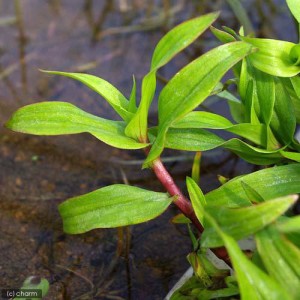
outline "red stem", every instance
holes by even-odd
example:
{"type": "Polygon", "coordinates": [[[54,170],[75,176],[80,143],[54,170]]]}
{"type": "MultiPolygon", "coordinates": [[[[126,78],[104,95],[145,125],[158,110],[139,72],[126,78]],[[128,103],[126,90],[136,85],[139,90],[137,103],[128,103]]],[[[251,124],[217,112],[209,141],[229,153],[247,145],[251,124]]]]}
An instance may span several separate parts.
{"type": "Polygon", "coordinates": [[[176,198],[175,202],[174,203],[180,210],[183,214],[191,220],[196,227],[200,233],[203,232],[203,228],[199,221],[198,220],[192,207],[191,202],[187,200],[175,183],[173,179],[162,163],[161,159],[157,159],[153,162],[152,169],[156,175],[156,176],[171,196],[175,196],[176,198]]]}
{"type": "MultiPolygon", "coordinates": [[[[153,162],[151,167],[159,181],[160,181],[170,195],[176,197],[174,203],[180,210],[183,214],[191,220],[200,233],[202,233],[204,229],[200,223],[196,216],[193,208],[190,201],[184,196],[163,164],[160,157],[153,162]]],[[[212,250],[216,256],[224,261],[231,266],[231,264],[228,253],[224,247],[216,248],[212,249],[212,250]]],[[[145,149],[145,153],[148,155],[149,149],[145,149]]]]}

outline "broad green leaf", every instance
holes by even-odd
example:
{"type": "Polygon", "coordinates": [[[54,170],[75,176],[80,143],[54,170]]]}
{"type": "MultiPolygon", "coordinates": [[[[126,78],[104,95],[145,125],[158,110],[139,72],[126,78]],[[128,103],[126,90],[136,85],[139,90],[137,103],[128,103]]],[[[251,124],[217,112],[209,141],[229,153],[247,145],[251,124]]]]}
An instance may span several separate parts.
{"type": "Polygon", "coordinates": [[[264,143],[264,133],[266,129],[263,124],[251,124],[249,123],[233,124],[227,119],[219,115],[213,113],[201,111],[194,111],[189,113],[180,120],[172,125],[172,127],[177,128],[196,128],[203,129],[201,128],[214,129],[222,129],[232,133],[243,137],[257,144],[262,146],[264,143]]]}
{"type": "Polygon", "coordinates": [[[163,213],[173,200],[167,194],[150,191],[131,186],[119,184],[115,184],[97,190],[84,195],[69,199],[59,205],[59,211],[63,220],[64,232],[71,234],[76,234],[85,232],[97,228],[108,228],[124,226],[145,222],[154,218],[163,213]]]}
{"type": "Polygon", "coordinates": [[[226,72],[241,59],[252,52],[252,48],[249,44],[241,42],[233,42],[217,47],[203,55],[189,64],[175,75],[163,89],[159,97],[159,132],[157,137],[145,162],[145,166],[150,163],[162,153],[164,147],[165,136],[168,129],[174,122],[178,121],[204,101],[209,96],[211,92],[226,72]]]}
{"type": "Polygon", "coordinates": [[[260,50],[250,55],[249,58],[254,67],[262,71],[271,75],[283,77],[291,77],[297,75],[300,71],[300,66],[294,65],[294,63],[290,56],[290,50],[296,45],[293,43],[284,41],[269,39],[256,38],[242,37],[242,40],[249,43],[260,50]]]}
{"type": "Polygon", "coordinates": [[[116,88],[111,84],[103,79],[93,75],[80,73],[75,73],[54,71],[50,71],[42,70],[44,72],[49,74],[65,76],[79,81],[103,97],[123,119],[127,122],[133,117],[132,113],[128,111],[129,106],[129,102],[123,94],[116,88]]]}
{"type": "Polygon", "coordinates": [[[140,104],[137,111],[128,125],[126,129],[126,134],[135,139],[145,141],[147,140],[147,126],[148,111],[154,95],[156,87],[156,71],[161,67],[168,63],[172,58],[189,45],[209,27],[215,20],[218,16],[218,13],[212,13],[193,19],[180,24],[170,31],[160,40],[155,49],[152,58],[150,72],[143,78],[141,94],[142,95],[140,104]]]}
{"type": "Polygon", "coordinates": [[[138,149],[146,147],[147,144],[138,143],[138,142],[126,136],[124,132],[125,128],[125,123],[120,121],[114,121],[101,118],[88,113],[69,103],[65,102],[40,102],[42,103],[33,104],[25,106],[14,113],[11,118],[6,124],[6,127],[14,131],[38,135],[55,135],[74,134],[88,132],[105,143],[114,147],[122,149],[138,149]]]}
{"type": "Polygon", "coordinates": [[[277,227],[279,231],[284,233],[293,232],[300,232],[300,216],[294,216],[296,217],[292,217],[282,220],[276,224],[277,227]]]}
{"type": "Polygon", "coordinates": [[[210,29],[217,39],[219,39],[222,43],[226,43],[233,42],[236,40],[234,36],[231,35],[231,34],[216,28],[212,26],[210,26],[210,29]]]}
{"type": "MultiPolygon", "coordinates": [[[[217,220],[219,225],[223,232],[238,240],[239,240],[255,233],[274,221],[280,216],[292,205],[296,202],[298,196],[288,196],[279,198],[258,204],[240,208],[232,208],[220,207],[206,206],[205,211],[216,220],[217,220]]],[[[223,240],[217,233],[215,227],[207,225],[206,221],[204,227],[205,229],[201,238],[201,245],[204,247],[218,247],[223,245],[223,240]]]]}
{"type": "Polygon", "coordinates": [[[293,246],[297,252],[293,251],[291,254],[291,249],[285,241],[284,237],[279,234],[271,225],[263,230],[255,234],[255,238],[258,251],[267,270],[270,275],[277,280],[280,285],[284,288],[289,291],[290,295],[295,299],[300,295],[300,273],[295,272],[294,267],[298,268],[298,272],[300,269],[299,265],[300,257],[300,250],[293,246]],[[293,259],[290,257],[293,256],[293,259]]]}
{"type": "Polygon", "coordinates": [[[287,291],[280,286],[276,281],[260,269],[247,258],[240,248],[236,241],[230,236],[222,231],[215,220],[211,216],[207,214],[205,217],[211,224],[219,234],[223,241],[231,259],[238,283],[241,295],[241,300],[284,300],[292,300],[292,298],[287,291]]]}
{"type": "MultiPolygon", "coordinates": [[[[280,161],[283,157],[279,154],[279,150],[266,150],[252,146],[238,139],[234,138],[227,141],[212,133],[208,131],[201,129],[189,128],[191,129],[177,128],[170,128],[166,134],[165,147],[172,149],[188,151],[205,151],[214,149],[220,147],[230,150],[245,160],[251,163],[261,165],[266,165],[275,163],[280,161]]],[[[150,132],[155,134],[154,130],[151,129],[150,132]]]]}
{"type": "Polygon", "coordinates": [[[205,196],[208,206],[219,206],[236,207],[249,205],[249,203],[247,195],[241,184],[242,181],[256,190],[266,201],[272,199],[293,194],[300,193],[300,164],[294,163],[296,164],[291,164],[282,166],[278,166],[251,173],[229,181],[220,187],[206,194],[205,196]]]}
{"type": "Polygon", "coordinates": [[[300,22],[300,10],[299,1],[297,0],[286,0],[288,6],[291,12],[297,21],[299,24],[300,22]]]}
{"type": "Polygon", "coordinates": [[[199,186],[197,184],[192,178],[188,177],[187,176],[186,181],[187,187],[190,199],[196,215],[201,224],[203,224],[204,208],[205,210],[206,202],[205,197],[199,186]]]}

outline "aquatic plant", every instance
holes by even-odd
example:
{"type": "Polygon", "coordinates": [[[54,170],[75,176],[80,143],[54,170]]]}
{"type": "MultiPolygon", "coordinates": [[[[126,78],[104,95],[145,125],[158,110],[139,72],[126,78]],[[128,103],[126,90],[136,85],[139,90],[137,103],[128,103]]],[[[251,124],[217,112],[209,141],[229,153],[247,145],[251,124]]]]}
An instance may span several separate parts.
{"type": "MultiPolygon", "coordinates": [[[[294,216],[291,209],[297,200],[300,189],[300,142],[294,138],[297,125],[300,120],[300,45],[285,41],[257,38],[245,35],[242,27],[238,34],[227,26],[221,30],[210,26],[218,18],[218,13],[211,13],[180,24],[165,35],[159,42],[154,51],[149,72],[142,80],[140,102],[136,104],[136,84],[134,80],[129,100],[109,82],[92,75],[51,71],[44,72],[72,78],[81,82],[102,96],[120,116],[121,121],[109,120],[88,113],[69,103],[63,102],[43,102],[26,106],[17,110],[6,124],[7,128],[20,132],[38,135],[57,135],[87,132],[108,145],[122,149],[143,149],[146,157],[143,167],[152,169],[168,193],[161,193],[123,184],[114,184],[80,196],[69,199],[58,205],[65,232],[71,234],[83,233],[93,229],[125,226],[148,221],[160,215],[171,205],[176,205],[183,214],[176,222],[192,223],[199,233],[191,233],[194,251],[187,256],[194,270],[194,276],[173,294],[172,299],[237,299],[296,299],[300,294],[300,235],[300,217],[294,216]],[[199,175],[199,153],[219,147],[228,149],[249,163],[266,167],[261,170],[229,180],[223,180],[220,187],[204,195],[198,183],[199,175]],[[197,58],[175,74],[162,90],[158,99],[158,126],[148,127],[148,111],[156,90],[156,72],[176,55],[198,38],[208,27],[223,44],[214,48],[197,58]],[[182,193],[159,157],[165,148],[196,152],[192,177],[187,177],[186,184],[190,200],[182,193]],[[218,114],[196,110],[211,94],[225,98],[230,106],[233,122],[218,114]],[[207,258],[208,248],[232,267],[235,272],[231,276],[227,270],[217,269],[207,258]],[[236,242],[252,236],[257,247],[249,253],[242,250],[236,242]],[[223,130],[238,136],[227,140],[215,134],[213,130],[223,130]],[[230,69],[236,77],[222,84],[221,80],[230,69]],[[237,85],[238,98],[228,90],[229,85],[237,85]]],[[[296,20],[300,23],[300,11],[296,0],[287,0],[289,7],[296,20]]]]}

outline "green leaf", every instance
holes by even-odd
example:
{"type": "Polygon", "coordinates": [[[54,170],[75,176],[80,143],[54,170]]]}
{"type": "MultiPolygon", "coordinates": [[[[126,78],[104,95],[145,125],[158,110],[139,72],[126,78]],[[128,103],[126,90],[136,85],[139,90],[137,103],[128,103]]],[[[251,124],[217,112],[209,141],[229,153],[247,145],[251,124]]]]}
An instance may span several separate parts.
{"type": "Polygon", "coordinates": [[[172,125],[173,128],[196,128],[203,129],[201,128],[214,129],[222,129],[232,133],[243,137],[259,145],[264,145],[264,133],[266,129],[263,124],[251,124],[249,123],[233,124],[227,119],[219,115],[213,113],[201,111],[194,111],[189,113],[180,120],[172,125]]]}
{"type": "Polygon", "coordinates": [[[269,168],[239,177],[229,181],[220,187],[206,194],[205,196],[208,206],[219,206],[236,207],[249,205],[248,197],[241,183],[242,181],[253,188],[261,195],[263,199],[268,200],[297,193],[300,193],[300,164],[295,164],[286,165],[269,168]]]}
{"type": "Polygon", "coordinates": [[[173,200],[167,194],[150,191],[131,186],[119,184],[115,184],[97,190],[84,195],[69,199],[59,205],[59,211],[63,220],[64,232],[71,234],[76,234],[85,232],[97,228],[108,228],[124,226],[136,224],[148,221],[162,214],[173,200]]]}
{"type": "Polygon", "coordinates": [[[206,202],[205,197],[200,188],[197,184],[192,178],[188,177],[187,176],[186,181],[187,187],[190,199],[196,215],[201,224],[203,224],[204,211],[206,204],[206,202]]]}
{"type": "Polygon", "coordinates": [[[282,287],[289,291],[290,295],[295,299],[300,295],[300,269],[299,265],[300,257],[300,250],[296,246],[290,247],[289,242],[287,243],[285,238],[281,235],[271,226],[269,226],[255,235],[256,242],[258,251],[267,270],[269,274],[279,282],[282,287]],[[298,268],[298,275],[295,269],[293,268],[298,268]]]}
{"type": "Polygon", "coordinates": [[[300,78],[299,76],[295,76],[291,78],[280,78],[281,81],[290,97],[292,101],[295,113],[297,123],[299,124],[300,122],[300,78]]]}
{"type": "Polygon", "coordinates": [[[280,154],[284,157],[291,160],[295,161],[300,162],[300,153],[292,152],[284,151],[280,151],[280,154]]]}
{"type": "Polygon", "coordinates": [[[210,29],[215,36],[223,43],[235,42],[234,41],[236,40],[234,36],[231,35],[231,34],[216,28],[212,26],[210,26],[210,29]]]}
{"type": "Polygon", "coordinates": [[[151,70],[157,69],[163,66],[171,60],[174,56],[180,52],[195,40],[201,34],[216,20],[220,13],[216,12],[214,13],[210,13],[187,21],[180,24],[167,33],[159,42],[156,47],[153,54],[151,65],[151,70]]]}
{"type": "Polygon", "coordinates": [[[156,71],[161,67],[168,63],[172,58],[189,45],[209,27],[215,20],[218,16],[218,13],[211,13],[200,17],[192,19],[180,24],[170,31],[160,40],[155,49],[153,54],[150,71],[144,78],[142,84],[142,89],[141,93],[142,95],[141,102],[136,113],[126,128],[126,134],[135,139],[145,141],[147,140],[147,123],[148,111],[154,95],[156,87],[156,71]]]}
{"type": "Polygon", "coordinates": [[[294,43],[284,41],[269,39],[256,38],[242,37],[242,40],[249,43],[260,50],[250,55],[249,58],[254,67],[262,71],[271,75],[283,77],[291,77],[297,75],[300,71],[300,66],[295,65],[294,62],[290,56],[290,52],[295,45],[294,43]]]}
{"type": "Polygon", "coordinates": [[[65,76],[79,81],[103,97],[123,119],[127,122],[133,117],[132,113],[128,111],[129,103],[125,96],[116,88],[111,84],[103,79],[93,75],[80,73],[75,73],[54,71],[50,71],[42,70],[44,72],[49,74],[65,76]]]}
{"type": "MultiPolygon", "coordinates": [[[[31,277],[27,277],[23,283],[21,290],[26,293],[26,290],[30,290],[31,292],[34,290],[41,290],[42,296],[43,297],[36,297],[33,299],[40,299],[44,298],[47,294],[49,289],[49,284],[48,280],[44,278],[40,278],[36,276],[29,276],[31,277]]],[[[13,299],[25,300],[28,300],[28,297],[24,298],[18,297],[16,298],[13,299]]]]}
{"type": "MultiPolygon", "coordinates": [[[[165,147],[167,148],[188,151],[205,151],[213,149],[220,147],[230,150],[245,160],[251,163],[261,165],[266,165],[275,163],[280,161],[282,157],[279,153],[280,150],[266,150],[252,146],[238,139],[234,138],[226,141],[214,134],[208,131],[201,129],[197,129],[193,128],[189,129],[174,128],[170,128],[166,134],[165,147]]],[[[154,130],[150,129],[150,133],[155,134],[154,130]]]]}
{"type": "Polygon", "coordinates": [[[146,160],[145,165],[150,163],[162,153],[163,149],[167,130],[175,122],[181,119],[188,113],[194,109],[207,98],[223,76],[233,65],[252,51],[252,47],[246,43],[240,42],[233,42],[217,47],[203,55],[189,64],[175,75],[163,89],[159,97],[159,132],[157,137],[146,160]]]}
{"type": "Polygon", "coordinates": [[[300,216],[297,216],[289,218],[279,221],[281,222],[276,223],[278,224],[276,225],[279,231],[284,233],[293,232],[300,232],[300,216]]]}
{"type": "Polygon", "coordinates": [[[177,224],[190,224],[191,222],[192,221],[188,218],[182,213],[175,215],[171,220],[172,223],[177,224]]]}
{"type": "Polygon", "coordinates": [[[112,121],[101,118],[88,113],[69,103],[63,102],[40,102],[42,103],[33,104],[25,106],[14,113],[11,118],[6,124],[6,127],[14,131],[38,135],[55,135],[74,134],[86,132],[90,133],[103,142],[114,147],[122,149],[138,149],[146,147],[148,145],[140,143],[126,136],[124,132],[125,128],[125,123],[120,121],[112,121]]]}
{"type": "Polygon", "coordinates": [[[192,176],[191,176],[193,180],[197,183],[201,182],[200,181],[200,175],[201,169],[200,167],[201,163],[201,159],[202,155],[201,152],[196,152],[193,160],[192,171],[192,176]]]}
{"type": "MultiPolygon", "coordinates": [[[[258,204],[240,208],[232,208],[220,207],[206,206],[204,210],[217,221],[223,232],[229,235],[235,239],[239,240],[255,233],[263,228],[275,220],[280,216],[292,205],[296,202],[298,196],[288,196],[279,198],[258,204]]],[[[201,245],[204,247],[218,247],[223,245],[223,240],[217,233],[215,227],[207,225],[206,221],[204,227],[205,229],[201,238],[201,245]]]]}
{"type": "Polygon", "coordinates": [[[259,203],[264,202],[264,200],[262,196],[253,188],[247,184],[243,181],[241,181],[242,186],[244,190],[248,197],[249,201],[251,201],[251,203],[259,203]]]}
{"type": "Polygon", "coordinates": [[[293,104],[291,98],[286,89],[283,83],[280,79],[275,80],[275,88],[276,98],[274,106],[273,113],[270,125],[274,134],[278,140],[280,142],[284,145],[288,145],[293,139],[296,126],[296,119],[293,104]]]}
{"type": "Polygon", "coordinates": [[[300,10],[299,1],[297,0],[286,0],[288,6],[291,12],[297,21],[299,24],[300,22],[300,10]]]}
{"type": "Polygon", "coordinates": [[[129,112],[134,113],[137,111],[136,102],[136,81],[134,75],[133,78],[133,84],[131,92],[129,101],[128,110],[129,112]]]}
{"type": "Polygon", "coordinates": [[[260,269],[248,259],[239,247],[236,241],[230,236],[222,231],[216,222],[208,213],[205,217],[211,224],[215,229],[223,240],[232,262],[235,273],[237,278],[242,300],[284,300],[292,300],[292,299],[288,292],[281,287],[276,281],[260,269]]]}

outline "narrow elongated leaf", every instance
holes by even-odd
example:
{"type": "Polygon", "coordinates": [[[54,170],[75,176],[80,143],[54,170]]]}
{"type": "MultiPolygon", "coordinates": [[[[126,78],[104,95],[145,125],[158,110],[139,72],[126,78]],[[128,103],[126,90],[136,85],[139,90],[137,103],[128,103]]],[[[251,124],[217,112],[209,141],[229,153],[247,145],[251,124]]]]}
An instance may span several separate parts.
{"type": "Polygon", "coordinates": [[[291,12],[297,21],[299,24],[300,22],[300,10],[299,1],[297,0],[286,0],[286,1],[291,12]]]}
{"type": "MultiPolygon", "coordinates": [[[[216,207],[206,206],[205,211],[211,215],[217,221],[223,232],[224,232],[237,240],[239,240],[255,233],[263,228],[275,220],[285,212],[290,206],[296,202],[297,198],[296,196],[289,196],[285,197],[279,198],[258,204],[240,208],[236,208],[216,207]]],[[[214,226],[209,226],[205,223],[205,229],[202,235],[201,244],[204,247],[218,247],[223,245],[223,240],[217,233],[214,226]]]]}
{"type": "Polygon", "coordinates": [[[231,34],[216,28],[212,26],[210,26],[210,29],[217,39],[218,38],[222,43],[226,43],[233,42],[236,40],[234,36],[231,35],[231,34]]]}
{"type": "Polygon", "coordinates": [[[264,143],[264,133],[266,129],[263,124],[251,124],[249,123],[233,124],[227,119],[219,115],[213,113],[201,111],[194,111],[189,113],[179,121],[174,123],[171,127],[178,128],[196,128],[203,129],[201,128],[214,129],[222,129],[232,133],[243,137],[257,144],[262,146],[264,143]]]}
{"type": "Polygon", "coordinates": [[[172,58],[189,45],[212,24],[218,16],[218,13],[211,13],[185,22],[177,26],[165,35],[158,43],[154,51],[152,59],[150,72],[143,78],[141,95],[142,94],[141,102],[136,113],[126,128],[126,134],[135,139],[145,141],[147,140],[147,126],[148,111],[154,95],[156,87],[156,71],[161,67],[168,63],[172,58]]]}
{"type": "Polygon", "coordinates": [[[134,75],[133,78],[133,84],[130,96],[128,107],[128,111],[132,113],[135,113],[137,111],[136,102],[136,81],[134,75]]]}
{"type": "Polygon", "coordinates": [[[145,163],[145,166],[160,155],[163,150],[166,132],[171,125],[182,118],[205,100],[226,72],[241,59],[252,51],[252,47],[248,44],[241,42],[232,42],[213,49],[192,62],[175,75],[169,82],[162,91],[159,97],[159,132],[145,163]]]}
{"type": "Polygon", "coordinates": [[[300,164],[294,164],[285,165],[269,168],[236,178],[229,181],[220,187],[210,192],[205,195],[207,205],[218,206],[236,207],[249,205],[248,197],[241,183],[241,181],[252,187],[266,200],[274,199],[280,197],[290,195],[288,194],[300,193],[300,164]]]}
{"type": "Polygon", "coordinates": [[[281,151],[281,153],[280,151],[281,155],[291,160],[295,161],[300,162],[300,153],[295,152],[281,151]]]}
{"type": "Polygon", "coordinates": [[[201,224],[203,225],[204,217],[204,211],[206,203],[205,197],[202,192],[200,188],[197,184],[192,178],[188,177],[187,176],[186,181],[188,190],[190,199],[191,199],[192,205],[194,209],[196,215],[201,224]]]}
{"type": "Polygon", "coordinates": [[[280,142],[284,145],[288,145],[293,139],[296,126],[296,119],[293,104],[291,98],[287,92],[287,91],[280,79],[275,80],[275,86],[276,100],[274,106],[273,113],[270,125],[275,135],[279,142],[280,142]]]}
{"type": "Polygon", "coordinates": [[[242,180],[241,183],[246,194],[247,194],[249,201],[251,201],[253,203],[259,203],[264,202],[264,200],[262,196],[253,188],[244,182],[242,180]]]}
{"type": "Polygon", "coordinates": [[[300,122],[300,78],[299,76],[295,76],[291,78],[280,78],[281,81],[290,97],[292,101],[295,113],[296,118],[298,125],[300,122]]]}
{"type": "Polygon", "coordinates": [[[196,152],[193,160],[192,171],[192,176],[191,176],[193,180],[197,183],[201,182],[200,181],[200,176],[201,170],[200,172],[201,159],[202,155],[201,152],[196,152]]]}
{"type": "Polygon", "coordinates": [[[277,227],[280,232],[288,233],[289,232],[300,232],[300,216],[296,216],[283,220],[280,221],[282,222],[278,222],[277,227]]]}
{"type": "Polygon", "coordinates": [[[255,235],[256,242],[258,251],[267,270],[269,274],[279,282],[282,287],[289,291],[290,295],[295,299],[300,295],[300,274],[297,274],[294,265],[299,265],[300,257],[300,250],[294,246],[295,250],[298,250],[298,253],[293,251],[291,254],[291,249],[285,241],[283,237],[271,226],[269,226],[255,235]],[[295,255],[291,261],[291,255],[293,255],[296,254],[296,258],[295,255]]]}
{"type": "Polygon", "coordinates": [[[234,268],[240,291],[242,300],[284,300],[292,300],[292,298],[287,291],[280,286],[276,281],[260,269],[247,258],[240,248],[236,241],[232,237],[227,234],[223,232],[214,219],[211,216],[207,215],[204,217],[208,220],[218,233],[222,239],[228,252],[234,268]]]}
{"type": "Polygon", "coordinates": [[[111,84],[103,79],[93,75],[80,73],[76,73],[53,71],[48,71],[42,70],[49,74],[59,75],[71,78],[79,81],[103,97],[113,108],[122,118],[123,120],[128,121],[132,118],[133,114],[128,111],[129,106],[129,102],[123,94],[116,88],[111,84]]]}
{"type": "MultiPolygon", "coordinates": [[[[166,135],[165,146],[166,148],[189,151],[205,151],[214,149],[220,147],[230,150],[245,160],[251,163],[261,165],[266,165],[278,162],[283,158],[279,153],[280,150],[266,150],[252,146],[238,139],[234,138],[227,141],[208,131],[201,129],[196,129],[194,128],[190,129],[170,128],[166,135]]],[[[153,130],[150,130],[151,133],[155,134],[153,130]]]]}
{"type": "Polygon", "coordinates": [[[101,118],[88,113],[69,103],[65,102],[42,102],[36,104],[28,105],[16,111],[12,116],[10,120],[6,123],[6,127],[14,131],[38,135],[55,135],[74,134],[87,132],[93,135],[101,141],[117,148],[126,149],[138,149],[146,147],[147,144],[138,143],[138,142],[126,136],[124,132],[125,128],[125,123],[120,121],[114,121],[101,118]]]}
{"type": "Polygon", "coordinates": [[[254,67],[258,69],[271,75],[283,77],[291,77],[297,75],[300,71],[300,66],[294,65],[294,61],[290,58],[290,52],[295,45],[294,43],[284,41],[269,39],[256,38],[242,37],[243,40],[251,44],[260,50],[250,55],[249,58],[254,67]]]}
{"type": "MultiPolygon", "coordinates": [[[[251,68],[251,72],[253,80],[255,80],[256,85],[255,86],[256,88],[257,98],[259,106],[259,110],[260,118],[263,122],[264,124],[269,125],[271,121],[273,111],[275,103],[275,85],[274,78],[268,74],[262,72],[255,68],[251,68]]],[[[276,96],[278,96],[277,93],[276,96]]]]}
{"type": "Polygon", "coordinates": [[[74,234],[82,233],[97,228],[108,228],[124,226],[145,222],[156,217],[165,211],[172,201],[167,194],[150,191],[135,187],[126,185],[117,184],[102,188],[87,194],[69,199],[59,205],[59,211],[63,220],[64,232],[74,234]]]}

